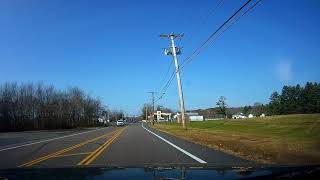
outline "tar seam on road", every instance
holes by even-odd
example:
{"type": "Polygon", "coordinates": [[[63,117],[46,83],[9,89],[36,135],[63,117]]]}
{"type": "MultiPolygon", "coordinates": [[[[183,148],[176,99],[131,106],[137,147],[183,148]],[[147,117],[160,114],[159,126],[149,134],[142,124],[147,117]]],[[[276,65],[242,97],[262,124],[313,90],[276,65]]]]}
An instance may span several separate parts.
{"type": "Polygon", "coordinates": [[[4,148],[5,149],[0,149],[0,152],[3,151],[14,149],[27,146],[41,143],[46,142],[47,142],[51,141],[65,138],[74,136],[84,134],[91,132],[92,132],[96,131],[101,130],[106,128],[101,128],[97,129],[84,132],[72,134],[64,136],[54,138],[50,139],[43,140],[35,142],[25,144],[12,147],[4,148]]]}
{"type": "Polygon", "coordinates": [[[52,158],[66,157],[70,156],[83,155],[89,154],[93,152],[81,152],[83,153],[79,153],[67,154],[63,155],[65,154],[53,156],[52,158]]]}
{"type": "Polygon", "coordinates": [[[172,146],[183,153],[190,157],[198,162],[203,164],[207,163],[207,162],[190,153],[174,144],[171,142],[167,140],[153,132],[143,126],[143,122],[142,125],[142,126],[145,130],[154,135],[165,142],[172,146]]]}
{"type": "Polygon", "coordinates": [[[117,139],[123,132],[126,128],[126,127],[119,130],[117,130],[117,131],[113,136],[113,137],[108,140],[102,145],[96,149],[96,150],[91,153],[80,162],[76,165],[90,165],[104,150],[113,143],[113,141],[117,139]]]}
{"type": "Polygon", "coordinates": [[[37,164],[43,161],[45,161],[56,156],[58,156],[64,153],[68,152],[72,150],[83,146],[87,144],[98,140],[106,137],[113,133],[115,133],[119,131],[120,130],[116,130],[105,134],[92,139],[86,141],[78,144],[73,145],[67,148],[65,148],[59,151],[43,156],[39,158],[35,159],[23,164],[22,164],[17,167],[29,167],[33,165],[37,164]]]}

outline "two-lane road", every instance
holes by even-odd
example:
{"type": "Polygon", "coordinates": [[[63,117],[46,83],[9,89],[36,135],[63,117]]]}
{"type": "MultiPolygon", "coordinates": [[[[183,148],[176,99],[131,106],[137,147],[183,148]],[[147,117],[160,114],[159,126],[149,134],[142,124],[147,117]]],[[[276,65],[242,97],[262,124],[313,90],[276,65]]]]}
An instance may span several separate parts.
{"type": "MultiPolygon", "coordinates": [[[[132,167],[143,166],[162,166],[185,165],[195,166],[214,165],[247,165],[253,163],[242,159],[192,143],[152,129],[148,128],[146,124],[137,123],[122,127],[110,127],[81,132],[77,132],[50,138],[37,139],[26,143],[0,145],[0,168],[33,167],[71,167],[76,166],[80,167],[85,166],[128,166],[132,167]]],[[[43,137],[47,137],[48,133],[44,132],[43,137]]],[[[9,136],[3,132],[0,136],[9,136]]]]}

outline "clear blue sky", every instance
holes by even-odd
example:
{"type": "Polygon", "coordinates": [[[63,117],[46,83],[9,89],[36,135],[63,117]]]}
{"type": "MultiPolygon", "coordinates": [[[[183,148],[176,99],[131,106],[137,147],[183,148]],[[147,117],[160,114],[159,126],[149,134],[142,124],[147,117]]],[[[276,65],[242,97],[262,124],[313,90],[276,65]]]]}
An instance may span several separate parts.
{"type": "MultiPolygon", "coordinates": [[[[121,109],[130,114],[138,114],[143,103],[151,100],[148,91],[159,91],[161,81],[172,59],[164,55],[162,49],[168,45],[168,41],[159,39],[159,33],[185,33],[185,37],[179,44],[184,47],[183,54],[179,57],[181,61],[238,8],[246,1],[225,0],[222,5],[214,14],[210,13],[220,0],[195,1],[161,1],[83,0],[0,0],[0,84],[7,81],[26,82],[36,82],[41,81],[47,84],[52,84],[59,88],[78,86],[93,95],[101,97],[104,103],[112,109],[121,109]]],[[[249,105],[258,102],[266,103],[272,91],[279,90],[284,85],[304,84],[308,81],[320,81],[320,1],[282,0],[263,0],[261,4],[241,19],[191,62],[182,72],[186,109],[213,107],[219,96],[226,95],[229,106],[249,105]]],[[[176,81],[174,81],[168,90],[166,96],[158,103],[178,110],[178,101],[176,81]]]]}

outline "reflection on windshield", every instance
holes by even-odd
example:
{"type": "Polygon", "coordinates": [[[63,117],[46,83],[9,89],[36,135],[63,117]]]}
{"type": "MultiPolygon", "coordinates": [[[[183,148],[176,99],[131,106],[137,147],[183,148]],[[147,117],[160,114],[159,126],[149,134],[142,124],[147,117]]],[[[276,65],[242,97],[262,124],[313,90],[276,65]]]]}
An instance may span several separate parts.
{"type": "Polygon", "coordinates": [[[234,179],[243,178],[266,177],[274,178],[277,177],[284,177],[293,172],[300,175],[295,175],[291,174],[291,177],[299,177],[303,174],[303,171],[310,172],[309,176],[315,172],[315,169],[310,167],[301,169],[289,167],[275,168],[251,168],[247,169],[242,167],[236,168],[204,168],[198,167],[194,168],[188,167],[168,168],[162,167],[146,167],[144,168],[90,168],[82,169],[84,168],[66,169],[48,169],[44,170],[40,169],[22,169],[14,171],[8,170],[0,174],[3,177],[10,179],[15,179],[17,176],[20,179],[42,179],[45,177],[56,179],[64,178],[73,179],[86,179],[90,178],[101,179],[127,179],[128,177],[132,179],[155,179],[153,180],[162,179],[210,179],[214,178],[221,179],[234,179]]]}

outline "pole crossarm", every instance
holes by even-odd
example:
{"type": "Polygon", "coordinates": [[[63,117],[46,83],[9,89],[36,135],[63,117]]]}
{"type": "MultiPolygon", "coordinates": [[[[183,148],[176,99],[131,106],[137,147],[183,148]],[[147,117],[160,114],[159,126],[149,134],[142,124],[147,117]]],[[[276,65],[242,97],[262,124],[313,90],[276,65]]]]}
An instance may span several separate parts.
{"type": "Polygon", "coordinates": [[[173,39],[177,38],[181,38],[185,35],[183,33],[181,34],[176,34],[173,33],[169,34],[161,34],[159,35],[161,39],[162,38],[169,38],[173,37],[173,39]]]}

